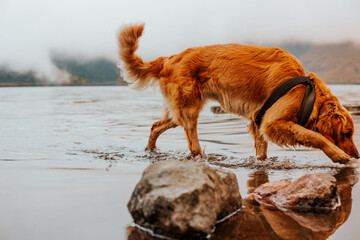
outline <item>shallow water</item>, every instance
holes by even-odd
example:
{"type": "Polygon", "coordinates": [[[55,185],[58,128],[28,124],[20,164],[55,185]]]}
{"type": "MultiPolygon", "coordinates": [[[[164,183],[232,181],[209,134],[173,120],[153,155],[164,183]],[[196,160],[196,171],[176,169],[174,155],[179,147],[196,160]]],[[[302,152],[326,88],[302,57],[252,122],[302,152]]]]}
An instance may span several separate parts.
{"type": "MultiPolygon", "coordinates": [[[[157,145],[159,150],[155,153],[144,152],[151,124],[162,116],[162,99],[159,91],[150,89],[143,92],[137,92],[125,87],[38,87],[34,88],[0,88],[0,239],[136,239],[138,232],[130,226],[132,220],[126,206],[131,194],[143,171],[151,162],[167,159],[186,159],[190,158],[185,135],[181,128],[170,129],[160,137],[157,145]]],[[[213,236],[214,239],[257,239],[327,239],[358,239],[360,229],[357,225],[360,219],[360,192],[357,169],[347,168],[342,165],[332,163],[322,152],[305,148],[285,149],[273,145],[269,146],[269,160],[263,162],[255,160],[252,138],[247,132],[247,121],[236,116],[225,114],[214,115],[210,110],[212,103],[208,105],[201,114],[199,121],[199,133],[200,143],[208,158],[209,164],[230,169],[237,175],[241,194],[245,198],[260,184],[269,181],[284,179],[292,180],[309,173],[325,172],[334,175],[342,185],[341,191],[343,206],[335,216],[290,216],[281,212],[265,210],[245,199],[244,211],[225,223],[218,226],[213,236]]],[[[360,86],[331,86],[333,92],[345,105],[360,105],[360,86]]],[[[353,116],[356,128],[355,135],[355,143],[360,147],[360,116],[353,116]]]]}

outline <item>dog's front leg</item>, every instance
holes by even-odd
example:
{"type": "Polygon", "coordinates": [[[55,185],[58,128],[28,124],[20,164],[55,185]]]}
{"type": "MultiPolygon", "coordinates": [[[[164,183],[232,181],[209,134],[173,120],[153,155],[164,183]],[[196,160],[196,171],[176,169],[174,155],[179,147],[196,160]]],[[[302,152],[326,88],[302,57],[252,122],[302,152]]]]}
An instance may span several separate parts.
{"type": "Polygon", "coordinates": [[[198,156],[203,157],[202,151],[200,145],[198,137],[197,128],[199,114],[201,110],[202,104],[199,99],[193,99],[191,98],[187,99],[183,97],[182,101],[185,101],[181,104],[192,102],[193,105],[187,106],[182,107],[177,109],[177,111],[173,111],[173,113],[178,124],[178,125],[183,127],[186,134],[188,145],[190,151],[193,156],[198,156]]]}
{"type": "Polygon", "coordinates": [[[197,125],[194,124],[189,126],[184,126],[184,129],[187,137],[188,145],[189,149],[194,156],[200,155],[202,158],[202,152],[198,138],[197,129],[197,125]]]}
{"type": "Polygon", "coordinates": [[[254,121],[251,121],[248,127],[249,127],[249,131],[250,133],[253,137],[255,144],[256,154],[256,158],[259,160],[266,160],[267,158],[267,150],[268,144],[263,135],[260,134],[259,128],[254,121]]]}
{"type": "Polygon", "coordinates": [[[303,145],[303,146],[321,149],[333,162],[345,163],[350,160],[350,156],[322,135],[319,133],[305,128],[293,122],[284,120],[277,120],[267,123],[263,122],[262,130],[265,134],[267,139],[281,146],[290,146],[303,145]]]}

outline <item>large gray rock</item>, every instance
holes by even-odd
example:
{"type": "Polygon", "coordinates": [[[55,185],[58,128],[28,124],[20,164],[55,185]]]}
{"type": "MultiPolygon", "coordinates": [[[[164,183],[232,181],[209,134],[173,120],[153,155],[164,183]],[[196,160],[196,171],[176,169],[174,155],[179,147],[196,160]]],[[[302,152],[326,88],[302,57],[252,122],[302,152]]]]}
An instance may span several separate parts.
{"type": "Polygon", "coordinates": [[[257,188],[253,193],[257,201],[263,204],[275,206],[281,210],[301,212],[329,212],[338,207],[340,203],[336,180],[334,177],[329,174],[308,174],[292,182],[288,181],[277,181],[264,184],[257,188]]]}
{"type": "Polygon", "coordinates": [[[212,231],[217,221],[223,218],[241,208],[241,198],[236,177],[234,173],[223,169],[211,167],[202,163],[186,160],[182,161],[172,160],[167,160],[152,164],[144,170],[142,177],[135,189],[128,204],[128,208],[133,218],[135,223],[143,227],[150,229],[155,233],[178,238],[185,238],[189,239],[198,236],[205,236],[212,231]]]}

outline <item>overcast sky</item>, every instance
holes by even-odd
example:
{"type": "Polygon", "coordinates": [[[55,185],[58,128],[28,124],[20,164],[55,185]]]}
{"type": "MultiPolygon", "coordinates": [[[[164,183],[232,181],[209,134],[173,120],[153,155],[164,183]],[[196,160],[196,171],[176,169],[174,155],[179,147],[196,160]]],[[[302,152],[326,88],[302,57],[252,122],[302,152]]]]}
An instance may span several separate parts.
{"type": "Polygon", "coordinates": [[[146,23],[144,35],[140,43],[139,55],[149,60],[158,56],[174,54],[189,47],[218,43],[226,43],[230,42],[243,43],[254,42],[258,44],[285,41],[337,42],[350,40],[360,42],[360,1],[355,0],[209,0],[57,0],[0,0],[0,65],[5,64],[15,69],[34,69],[50,77],[56,72],[49,59],[51,51],[75,56],[79,55],[87,57],[105,56],[117,60],[116,34],[122,25],[130,23],[146,23]]]}

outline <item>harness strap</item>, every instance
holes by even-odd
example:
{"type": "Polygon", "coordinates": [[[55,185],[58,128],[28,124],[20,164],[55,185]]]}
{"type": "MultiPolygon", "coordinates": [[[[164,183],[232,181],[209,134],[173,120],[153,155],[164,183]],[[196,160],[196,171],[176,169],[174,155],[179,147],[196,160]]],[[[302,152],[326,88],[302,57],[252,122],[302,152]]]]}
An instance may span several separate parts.
{"type": "MultiPolygon", "coordinates": [[[[310,116],[313,109],[314,104],[315,100],[315,87],[313,81],[309,81],[306,87],[302,104],[297,116],[297,124],[304,126],[307,122],[310,116]]],[[[315,123],[316,125],[316,120],[315,123]]]]}
{"type": "Polygon", "coordinates": [[[300,84],[306,84],[306,88],[303,100],[301,106],[300,110],[297,116],[298,121],[297,122],[298,124],[304,126],[307,122],[309,118],[313,108],[315,100],[315,87],[313,81],[309,80],[307,76],[299,76],[291,79],[279,86],[271,95],[264,104],[256,116],[255,123],[260,126],[263,118],[267,110],[279,99],[287,93],[294,87],[300,84]]]}

